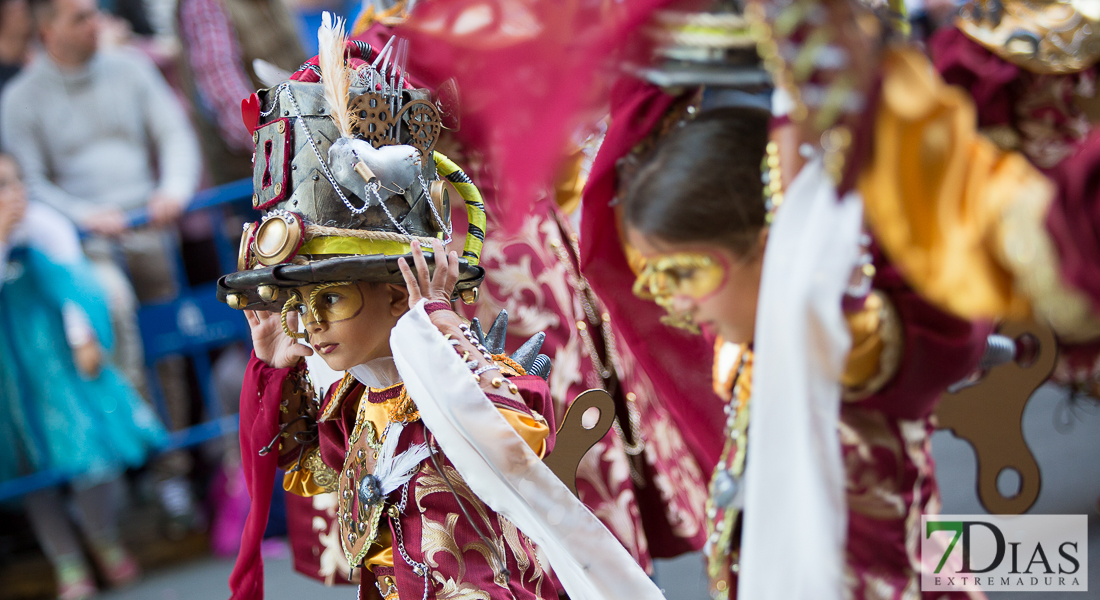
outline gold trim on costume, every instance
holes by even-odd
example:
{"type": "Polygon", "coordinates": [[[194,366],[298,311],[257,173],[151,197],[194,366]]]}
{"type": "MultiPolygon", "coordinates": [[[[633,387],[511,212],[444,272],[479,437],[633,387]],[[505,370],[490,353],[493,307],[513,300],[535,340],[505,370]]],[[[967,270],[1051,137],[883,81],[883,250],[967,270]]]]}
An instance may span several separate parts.
{"type": "Polygon", "coordinates": [[[849,326],[852,331],[853,345],[842,379],[842,399],[846,402],[862,400],[879,391],[891,381],[899,369],[904,347],[904,333],[899,316],[893,304],[882,292],[875,290],[867,299],[863,310],[857,315],[849,317],[849,326]],[[868,330],[858,332],[856,322],[862,320],[869,324],[868,330]]]}
{"type": "Polygon", "coordinates": [[[972,0],[961,11],[955,25],[967,36],[1005,60],[1032,72],[1046,74],[1065,74],[1083,71],[1100,61],[1100,5],[1094,0],[972,0]]]}
{"type": "Polygon", "coordinates": [[[342,469],[338,476],[338,501],[339,509],[337,517],[340,523],[340,542],[348,563],[354,567],[359,567],[375,545],[378,535],[381,519],[385,512],[385,504],[364,504],[359,499],[359,484],[365,475],[372,474],[376,468],[378,452],[383,441],[366,413],[370,404],[365,393],[357,409],[354,427],[348,441],[348,449],[342,469]]]}
{"type": "Polygon", "coordinates": [[[1092,305],[1087,296],[1066,284],[1061,275],[1058,254],[1046,225],[1046,219],[1052,199],[1047,195],[1022,195],[1003,209],[1000,226],[995,233],[995,252],[1001,263],[1007,266],[1014,276],[1014,287],[1031,300],[1035,315],[1047,321],[1060,340],[1071,343],[1092,341],[1100,337],[1100,320],[1092,311],[1092,305]]]}
{"type": "Polygon", "coordinates": [[[328,403],[321,414],[318,420],[320,422],[328,421],[337,411],[345,396],[351,388],[356,380],[350,373],[345,373],[328,403]]]}

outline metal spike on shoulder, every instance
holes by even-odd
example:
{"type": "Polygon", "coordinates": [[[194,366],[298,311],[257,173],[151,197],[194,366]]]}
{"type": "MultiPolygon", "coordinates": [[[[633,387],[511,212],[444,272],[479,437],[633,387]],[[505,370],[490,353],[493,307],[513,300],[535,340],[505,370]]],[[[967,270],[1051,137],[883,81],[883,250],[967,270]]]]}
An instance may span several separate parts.
{"type": "Polygon", "coordinates": [[[492,355],[504,353],[506,336],[508,324],[508,315],[507,311],[502,309],[497,316],[485,337],[484,344],[492,355]]]}
{"type": "Polygon", "coordinates": [[[484,334],[481,327],[480,320],[476,317],[471,320],[469,327],[476,337],[480,344],[484,344],[485,338],[484,334]]]}
{"type": "Polygon", "coordinates": [[[526,371],[530,371],[539,352],[545,340],[546,336],[545,332],[538,332],[524,343],[510,358],[519,364],[526,371]]]}

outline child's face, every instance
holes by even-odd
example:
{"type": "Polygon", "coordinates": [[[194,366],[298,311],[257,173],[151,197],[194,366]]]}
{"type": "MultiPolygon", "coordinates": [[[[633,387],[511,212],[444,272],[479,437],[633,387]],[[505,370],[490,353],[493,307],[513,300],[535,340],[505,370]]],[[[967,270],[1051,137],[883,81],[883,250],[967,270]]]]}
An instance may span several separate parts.
{"type": "Polygon", "coordinates": [[[370,284],[360,282],[318,289],[315,285],[296,288],[302,300],[298,310],[310,345],[333,370],[342,371],[377,358],[391,355],[389,344],[389,334],[399,318],[408,308],[408,293],[402,286],[391,284],[370,284]]]}
{"type": "Polygon", "coordinates": [[[703,329],[722,336],[725,341],[735,343],[748,343],[753,340],[755,320],[762,267],[764,236],[757,247],[749,256],[740,256],[719,245],[703,243],[686,244],[665,242],[647,237],[631,227],[627,227],[627,238],[646,260],[649,267],[639,278],[641,291],[676,313],[689,318],[703,329]]]}

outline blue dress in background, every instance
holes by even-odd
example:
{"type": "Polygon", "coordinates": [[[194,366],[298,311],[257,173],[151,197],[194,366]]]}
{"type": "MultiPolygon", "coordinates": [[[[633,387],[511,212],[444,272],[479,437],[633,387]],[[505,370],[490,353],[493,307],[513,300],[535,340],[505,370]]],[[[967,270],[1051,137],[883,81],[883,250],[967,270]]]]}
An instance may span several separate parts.
{"type": "Polygon", "coordinates": [[[0,481],[39,471],[59,469],[89,485],[118,474],[122,469],[141,465],[152,451],[166,443],[167,435],[159,419],[123,376],[107,362],[112,341],[107,302],[82,251],[71,223],[54,210],[32,202],[5,255],[0,247],[0,481]],[[62,310],[69,302],[83,311],[104,351],[104,365],[96,380],[84,380],[77,369],[66,338],[62,310]]]}

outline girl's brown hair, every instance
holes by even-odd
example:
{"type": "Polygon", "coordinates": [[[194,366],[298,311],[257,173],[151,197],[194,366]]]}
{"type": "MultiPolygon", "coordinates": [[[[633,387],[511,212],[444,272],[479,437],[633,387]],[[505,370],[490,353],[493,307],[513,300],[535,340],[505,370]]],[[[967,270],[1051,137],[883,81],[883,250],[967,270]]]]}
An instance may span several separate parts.
{"type": "Polygon", "coordinates": [[[703,242],[721,244],[740,256],[754,249],[766,219],[761,170],[768,140],[768,113],[759,110],[726,108],[707,112],[677,128],[660,142],[628,187],[623,208],[625,222],[644,236],[675,243],[703,242]]]}

